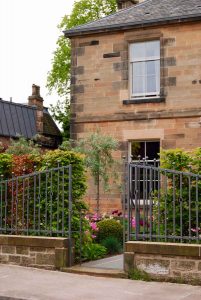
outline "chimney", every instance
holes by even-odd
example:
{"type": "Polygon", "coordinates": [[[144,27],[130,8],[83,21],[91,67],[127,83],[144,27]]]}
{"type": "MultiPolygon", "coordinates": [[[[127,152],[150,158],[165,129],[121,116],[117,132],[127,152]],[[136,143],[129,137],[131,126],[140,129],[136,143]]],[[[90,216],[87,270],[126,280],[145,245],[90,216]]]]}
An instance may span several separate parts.
{"type": "Polygon", "coordinates": [[[144,1],[145,0],[117,0],[118,9],[120,10],[121,9],[127,8],[133,5],[135,5],[140,3],[144,1]]]}
{"type": "Polygon", "coordinates": [[[33,84],[32,87],[32,95],[28,97],[28,105],[31,106],[35,106],[37,110],[36,113],[36,124],[37,132],[39,133],[43,133],[43,99],[40,95],[40,86],[33,84]]]}

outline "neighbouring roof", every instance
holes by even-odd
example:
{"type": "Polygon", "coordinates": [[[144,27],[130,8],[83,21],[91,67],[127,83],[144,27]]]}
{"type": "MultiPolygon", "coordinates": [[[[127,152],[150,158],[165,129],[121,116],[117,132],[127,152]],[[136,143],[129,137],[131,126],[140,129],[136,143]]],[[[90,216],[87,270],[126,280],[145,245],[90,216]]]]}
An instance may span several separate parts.
{"type": "Polygon", "coordinates": [[[56,124],[49,113],[47,109],[44,109],[43,112],[43,134],[46,135],[55,136],[59,136],[60,138],[61,134],[61,133],[56,124]]]}
{"type": "Polygon", "coordinates": [[[137,27],[145,27],[162,24],[181,22],[193,21],[197,20],[201,20],[201,0],[147,0],[139,4],[134,5],[126,9],[123,9],[115,13],[98,20],[79,26],[73,28],[64,32],[66,37],[70,37],[80,35],[100,32],[111,31],[123,30],[137,27]]]}
{"type": "MultiPolygon", "coordinates": [[[[11,102],[5,101],[0,99],[0,136],[11,137],[15,138],[16,137],[22,136],[29,139],[33,138],[37,133],[36,122],[36,118],[37,108],[32,106],[11,102]]],[[[61,138],[61,133],[56,124],[49,113],[47,108],[44,108],[43,113],[43,133],[45,136],[49,136],[61,138]]]]}
{"type": "Polygon", "coordinates": [[[7,136],[12,137],[23,136],[30,139],[35,135],[37,134],[36,123],[36,108],[26,105],[0,100],[0,136],[7,136]]]}

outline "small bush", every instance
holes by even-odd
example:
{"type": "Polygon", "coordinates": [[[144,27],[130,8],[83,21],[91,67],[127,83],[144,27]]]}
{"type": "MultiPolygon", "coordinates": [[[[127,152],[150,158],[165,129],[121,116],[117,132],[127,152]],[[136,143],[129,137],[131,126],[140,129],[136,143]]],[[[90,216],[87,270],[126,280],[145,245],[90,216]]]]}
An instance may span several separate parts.
{"type": "Polygon", "coordinates": [[[110,254],[117,254],[122,252],[122,248],[121,244],[117,238],[112,236],[111,236],[101,241],[101,244],[107,249],[107,253],[110,254]]]}
{"type": "Polygon", "coordinates": [[[113,219],[105,219],[97,223],[99,229],[97,234],[97,238],[100,242],[109,237],[113,237],[117,239],[120,243],[122,243],[123,233],[123,226],[117,221],[113,219]]]}
{"type": "Polygon", "coordinates": [[[144,271],[138,269],[134,269],[133,271],[129,273],[129,279],[135,280],[150,281],[151,281],[151,278],[149,274],[144,271]]]}
{"type": "Polygon", "coordinates": [[[82,250],[82,256],[84,260],[96,260],[102,258],[106,255],[107,251],[107,250],[104,246],[94,243],[85,243],[82,250]]]}

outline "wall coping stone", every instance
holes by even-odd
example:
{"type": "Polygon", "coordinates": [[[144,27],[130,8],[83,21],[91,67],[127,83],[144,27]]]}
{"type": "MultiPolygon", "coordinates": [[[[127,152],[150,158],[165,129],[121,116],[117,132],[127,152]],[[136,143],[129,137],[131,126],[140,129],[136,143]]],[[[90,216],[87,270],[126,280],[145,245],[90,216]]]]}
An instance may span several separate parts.
{"type": "Polygon", "coordinates": [[[50,237],[39,237],[33,236],[5,235],[0,235],[0,245],[27,246],[34,247],[53,248],[64,248],[68,247],[69,243],[69,242],[68,238],[50,237]]]}
{"type": "Polygon", "coordinates": [[[168,255],[181,256],[196,257],[201,258],[201,245],[195,244],[185,244],[171,243],[151,242],[144,242],[128,241],[130,242],[126,242],[126,251],[124,252],[130,252],[144,254],[149,254],[168,255]]]}

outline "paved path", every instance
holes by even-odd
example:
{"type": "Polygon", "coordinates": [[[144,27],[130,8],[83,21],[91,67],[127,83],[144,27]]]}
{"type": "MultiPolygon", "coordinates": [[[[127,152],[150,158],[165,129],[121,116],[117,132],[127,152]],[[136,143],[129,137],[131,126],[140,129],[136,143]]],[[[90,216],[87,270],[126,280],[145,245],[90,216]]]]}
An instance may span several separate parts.
{"type": "Polygon", "coordinates": [[[113,279],[98,277],[92,277],[84,275],[78,275],[59,272],[20,267],[16,266],[0,265],[0,300],[12,299],[53,300],[114,300],[195,300],[201,300],[201,287],[196,287],[188,285],[183,285],[164,283],[134,281],[125,279],[113,279]]]}
{"type": "Polygon", "coordinates": [[[122,255],[118,255],[102,259],[94,261],[87,262],[82,264],[83,267],[87,267],[103,269],[116,269],[123,270],[123,253],[122,255]]]}

